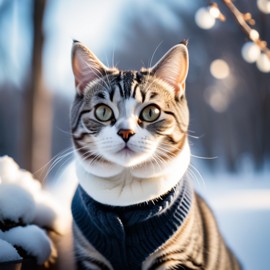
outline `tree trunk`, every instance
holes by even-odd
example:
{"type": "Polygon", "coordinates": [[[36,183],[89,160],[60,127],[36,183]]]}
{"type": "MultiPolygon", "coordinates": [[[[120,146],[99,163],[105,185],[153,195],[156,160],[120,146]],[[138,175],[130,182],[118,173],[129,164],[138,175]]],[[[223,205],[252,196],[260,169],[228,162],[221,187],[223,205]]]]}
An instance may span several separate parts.
{"type": "Polygon", "coordinates": [[[43,20],[46,3],[46,0],[39,0],[37,1],[33,0],[33,39],[32,62],[29,80],[29,87],[26,88],[24,107],[25,105],[25,133],[23,155],[24,163],[24,167],[32,172],[36,178],[40,179],[46,175],[42,168],[50,159],[51,141],[51,95],[45,90],[43,79],[42,56],[44,40],[43,27],[43,20]]]}

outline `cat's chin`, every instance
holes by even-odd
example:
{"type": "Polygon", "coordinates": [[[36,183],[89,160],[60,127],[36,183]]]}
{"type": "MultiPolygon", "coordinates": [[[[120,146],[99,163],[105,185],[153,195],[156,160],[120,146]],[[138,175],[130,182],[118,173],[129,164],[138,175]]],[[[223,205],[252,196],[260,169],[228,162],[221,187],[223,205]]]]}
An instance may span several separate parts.
{"type": "Polygon", "coordinates": [[[121,166],[112,162],[95,162],[93,163],[86,161],[83,159],[77,154],[75,157],[76,163],[80,165],[80,167],[84,169],[86,172],[97,176],[106,178],[113,177],[119,174],[124,170],[123,166],[121,166]]]}
{"type": "Polygon", "coordinates": [[[136,152],[129,149],[124,149],[120,151],[119,151],[116,153],[106,153],[104,154],[104,158],[116,166],[120,166],[126,169],[129,168],[133,168],[145,163],[146,161],[151,159],[152,155],[149,153],[136,153],[136,152]]]}
{"type": "Polygon", "coordinates": [[[141,171],[145,171],[145,166],[142,164],[149,164],[145,161],[151,159],[151,156],[146,154],[138,154],[132,151],[128,150],[129,151],[122,151],[117,153],[111,154],[105,154],[103,157],[103,161],[90,162],[83,159],[78,153],[76,156],[76,160],[86,172],[90,173],[99,177],[109,178],[121,174],[124,170],[129,169],[135,172],[141,171]]]}

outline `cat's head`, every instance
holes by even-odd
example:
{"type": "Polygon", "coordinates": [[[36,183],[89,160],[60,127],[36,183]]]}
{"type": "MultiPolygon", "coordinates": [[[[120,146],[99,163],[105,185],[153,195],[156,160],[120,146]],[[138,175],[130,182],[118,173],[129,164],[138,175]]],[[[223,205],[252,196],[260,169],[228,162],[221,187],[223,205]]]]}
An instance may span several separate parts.
{"type": "Polygon", "coordinates": [[[187,140],[187,133],[189,121],[188,109],[185,94],[185,82],[188,70],[188,51],[184,42],[173,47],[152,67],[147,69],[143,68],[139,71],[123,71],[116,68],[108,68],[87,48],[79,42],[74,41],[72,51],[72,65],[77,91],[71,114],[71,123],[74,145],[79,158],[85,169],[94,174],[106,177],[117,174],[127,167],[134,171],[152,167],[161,168],[180,154],[187,140]]]}

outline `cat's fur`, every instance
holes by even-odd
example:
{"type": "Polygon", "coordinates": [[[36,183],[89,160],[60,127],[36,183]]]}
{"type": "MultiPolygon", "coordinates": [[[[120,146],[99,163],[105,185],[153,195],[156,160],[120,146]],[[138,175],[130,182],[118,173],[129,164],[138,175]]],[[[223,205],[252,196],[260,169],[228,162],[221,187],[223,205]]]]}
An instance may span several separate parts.
{"type": "Polygon", "coordinates": [[[107,68],[82,43],[74,42],[72,52],[72,64],[77,92],[72,108],[71,121],[74,146],[76,150],[77,172],[79,186],[74,198],[72,208],[74,219],[74,237],[78,268],[83,269],[192,269],[219,270],[240,269],[239,264],[222,240],[212,213],[202,199],[193,192],[186,175],[190,159],[188,140],[189,115],[185,92],[185,82],[188,70],[188,52],[185,42],[175,46],[152,68],[135,71],[121,71],[115,68],[107,68]]]}

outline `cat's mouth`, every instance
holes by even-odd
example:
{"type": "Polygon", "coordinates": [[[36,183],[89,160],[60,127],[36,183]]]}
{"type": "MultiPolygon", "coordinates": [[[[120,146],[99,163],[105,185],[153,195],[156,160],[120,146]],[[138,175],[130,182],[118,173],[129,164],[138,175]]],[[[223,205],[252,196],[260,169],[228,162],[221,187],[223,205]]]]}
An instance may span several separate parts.
{"type": "Polygon", "coordinates": [[[122,149],[117,152],[117,154],[123,154],[127,155],[134,154],[134,151],[130,149],[126,144],[122,149]]]}
{"type": "Polygon", "coordinates": [[[114,152],[112,152],[108,153],[107,157],[110,162],[117,164],[124,167],[130,167],[135,166],[142,162],[144,162],[147,157],[148,159],[148,157],[147,153],[138,150],[132,145],[125,144],[120,148],[114,152]]]}

